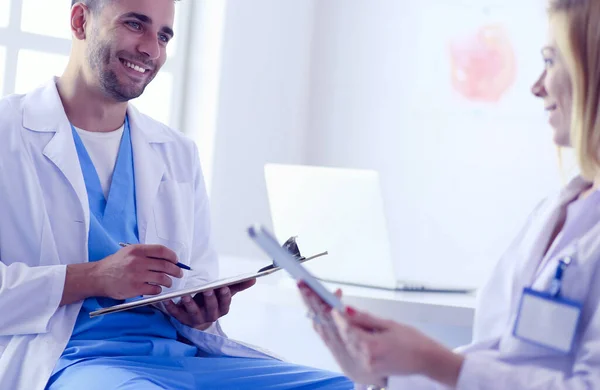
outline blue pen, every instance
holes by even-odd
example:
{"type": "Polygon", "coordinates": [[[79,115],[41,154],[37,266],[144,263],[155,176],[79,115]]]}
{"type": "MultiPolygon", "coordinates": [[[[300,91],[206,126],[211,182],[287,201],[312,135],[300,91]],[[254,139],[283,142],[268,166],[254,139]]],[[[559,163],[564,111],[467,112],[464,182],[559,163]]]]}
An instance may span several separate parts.
{"type": "MultiPolygon", "coordinates": [[[[192,269],[188,266],[182,263],[178,262],[176,265],[181,268],[186,270],[190,270],[192,269]]],[[[124,243],[120,243],[118,244],[122,247],[125,247],[130,245],[132,244],[124,243]]]]}

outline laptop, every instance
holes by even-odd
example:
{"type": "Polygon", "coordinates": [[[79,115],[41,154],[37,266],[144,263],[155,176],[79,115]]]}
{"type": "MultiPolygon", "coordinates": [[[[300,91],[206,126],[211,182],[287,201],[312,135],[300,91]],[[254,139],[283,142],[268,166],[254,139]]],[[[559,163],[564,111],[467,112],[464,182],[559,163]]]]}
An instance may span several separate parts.
{"type": "Polygon", "coordinates": [[[397,280],[389,239],[378,172],[370,170],[277,164],[265,164],[266,185],[274,233],[280,241],[296,235],[298,245],[302,253],[317,253],[328,251],[329,255],[307,265],[310,272],[323,281],[365,287],[404,291],[469,293],[474,289],[465,286],[445,285],[431,285],[423,281],[397,280]]]}

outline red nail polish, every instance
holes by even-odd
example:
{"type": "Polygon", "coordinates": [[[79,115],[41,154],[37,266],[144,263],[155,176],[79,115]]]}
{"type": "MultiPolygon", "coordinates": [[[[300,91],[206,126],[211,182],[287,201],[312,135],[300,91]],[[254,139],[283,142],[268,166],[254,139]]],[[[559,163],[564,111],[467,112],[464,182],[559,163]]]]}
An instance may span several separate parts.
{"type": "Polygon", "coordinates": [[[350,316],[354,316],[356,314],[356,310],[349,306],[346,309],[346,314],[350,316]]]}

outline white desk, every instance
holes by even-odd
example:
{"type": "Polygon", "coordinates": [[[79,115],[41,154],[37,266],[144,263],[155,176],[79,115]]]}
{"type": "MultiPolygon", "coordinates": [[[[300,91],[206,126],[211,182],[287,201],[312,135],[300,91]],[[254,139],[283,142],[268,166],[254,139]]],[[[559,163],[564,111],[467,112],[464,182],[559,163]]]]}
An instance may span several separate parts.
{"type": "Polygon", "coordinates": [[[346,303],[367,309],[376,314],[401,321],[432,323],[441,325],[471,327],[473,323],[476,298],[475,294],[439,293],[407,292],[393,291],[374,288],[347,286],[341,284],[325,283],[331,289],[341,288],[346,298],[346,303]]]}
{"type": "MultiPolygon", "coordinates": [[[[283,270],[275,274],[260,279],[256,286],[235,296],[230,314],[222,320],[223,327],[231,337],[267,348],[293,362],[329,369],[337,369],[335,363],[312,329],[308,320],[305,316],[306,311],[298,293],[295,283],[283,270]]],[[[332,291],[339,286],[344,292],[345,303],[381,316],[412,325],[451,348],[470,343],[475,303],[475,295],[399,292],[326,283],[332,291]]],[[[255,271],[269,262],[227,257],[221,259],[221,272],[223,276],[255,271]]]]}

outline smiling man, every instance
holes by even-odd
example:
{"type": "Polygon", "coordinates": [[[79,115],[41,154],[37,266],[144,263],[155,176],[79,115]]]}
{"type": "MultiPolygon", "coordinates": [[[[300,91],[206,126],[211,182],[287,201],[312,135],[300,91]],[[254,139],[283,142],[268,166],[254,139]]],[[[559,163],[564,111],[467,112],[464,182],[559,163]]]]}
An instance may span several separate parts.
{"type": "Polygon", "coordinates": [[[145,295],[152,295],[213,280],[217,277],[217,259],[211,244],[207,197],[195,145],[181,134],[140,113],[127,102],[141,95],[165,63],[167,46],[173,36],[174,0],[88,0],[73,2],[70,17],[73,42],[69,64],[62,76],[25,95],[14,95],[0,100],[0,214],[0,384],[8,389],[238,389],[242,388],[285,389],[303,388],[346,389],[354,387],[346,378],[331,373],[285,363],[267,354],[228,339],[221,330],[217,320],[228,312],[233,295],[251,286],[255,281],[206,293],[156,307],[146,307],[90,319],[89,312],[145,295]]]}

